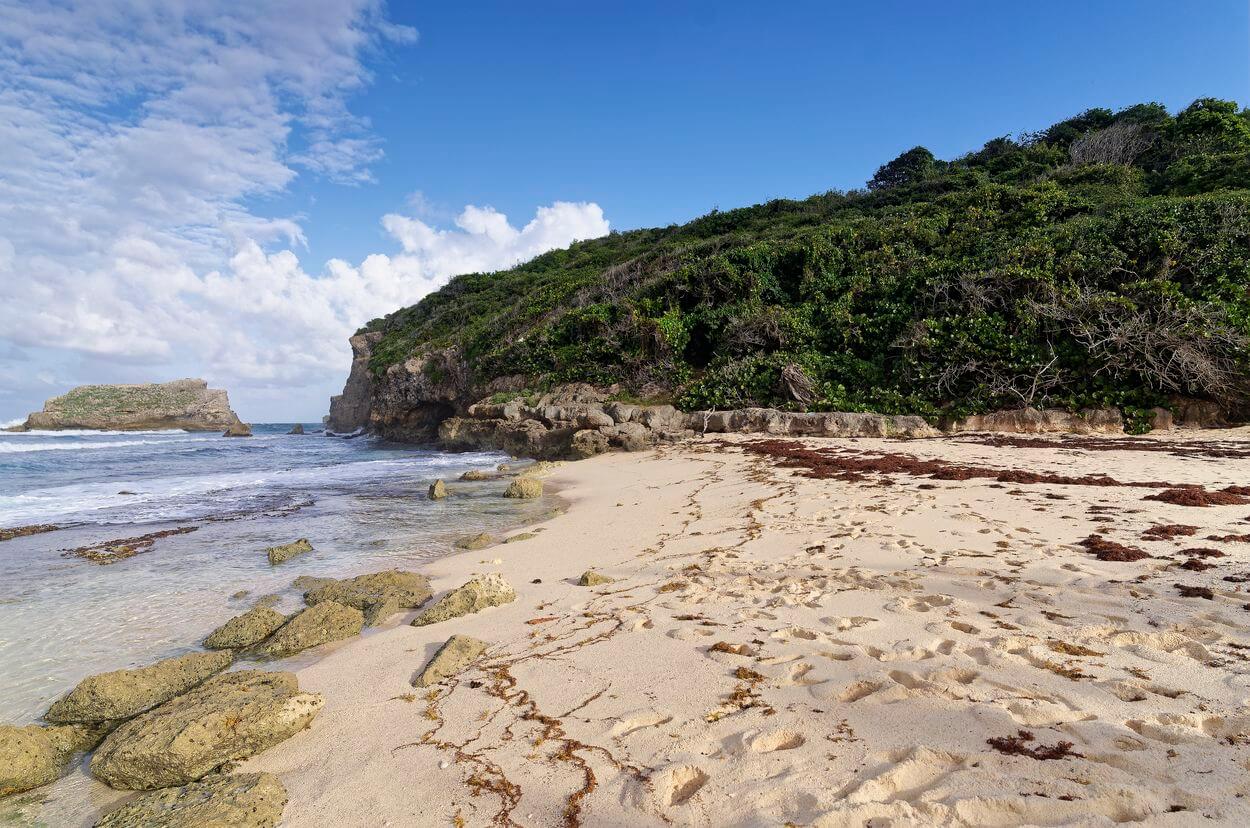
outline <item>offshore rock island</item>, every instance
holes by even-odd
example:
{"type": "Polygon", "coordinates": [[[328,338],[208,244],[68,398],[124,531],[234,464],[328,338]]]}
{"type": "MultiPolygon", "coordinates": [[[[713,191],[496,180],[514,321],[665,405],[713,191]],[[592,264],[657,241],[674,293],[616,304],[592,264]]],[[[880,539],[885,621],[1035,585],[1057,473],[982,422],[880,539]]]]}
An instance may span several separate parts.
{"type": "Polygon", "coordinates": [[[226,390],[209,388],[203,379],[181,379],[164,383],[79,386],[63,395],[47,400],[42,411],[33,413],[14,431],[82,429],[132,431],[179,429],[190,431],[239,431],[247,428],[231,408],[226,390]]]}

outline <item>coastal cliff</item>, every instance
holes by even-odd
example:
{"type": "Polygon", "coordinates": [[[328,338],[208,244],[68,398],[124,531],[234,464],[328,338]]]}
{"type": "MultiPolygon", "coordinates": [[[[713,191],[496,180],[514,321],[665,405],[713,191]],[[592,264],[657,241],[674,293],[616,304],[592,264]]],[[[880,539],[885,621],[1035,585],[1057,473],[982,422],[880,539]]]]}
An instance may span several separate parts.
{"type": "Polygon", "coordinates": [[[918,146],[883,165],[864,189],[713,212],[685,224],[615,233],[549,252],[502,272],[462,274],[416,304],[370,322],[354,336],[351,379],[331,408],[332,429],[465,445],[495,442],[551,450],[549,443],[572,446],[573,435],[641,422],[608,415],[606,403],[667,403],[687,414],[685,423],[653,411],[655,437],[706,428],[701,411],[775,412],[730,417],[744,428],[850,430],[911,415],[951,430],[1143,432],[1165,424],[1245,420],[1250,410],[1250,294],[1239,288],[1250,273],[1250,116],[1228,101],[1201,99],[1174,115],[1158,104],[1090,110],[1019,139],[999,138],[947,162],[918,146]]]}
{"type": "Polygon", "coordinates": [[[180,429],[191,431],[229,431],[240,433],[247,429],[231,408],[226,390],[208,388],[206,381],[199,379],[181,379],[164,383],[79,386],[63,395],[47,400],[42,411],[32,413],[18,430],[45,430],[88,429],[132,431],[141,430],[180,429]]]}

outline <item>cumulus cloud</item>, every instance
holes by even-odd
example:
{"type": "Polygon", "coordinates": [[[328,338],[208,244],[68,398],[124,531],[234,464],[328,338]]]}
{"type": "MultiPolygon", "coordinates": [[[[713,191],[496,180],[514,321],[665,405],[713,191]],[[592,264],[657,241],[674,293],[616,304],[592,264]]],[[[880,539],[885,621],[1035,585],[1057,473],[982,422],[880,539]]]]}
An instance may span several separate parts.
{"type": "Polygon", "coordinates": [[[449,227],[436,227],[425,209],[380,219],[399,250],[374,254],[355,264],[335,259],[310,274],[295,253],[307,243],[302,217],[264,214],[251,206],[285,190],[300,174],[344,184],[368,185],[385,146],[349,108],[352,95],[371,82],[370,60],[384,50],[414,43],[417,32],[387,21],[381,0],[282,0],[260,3],[226,0],[184,0],[178,3],[108,0],[72,5],[46,0],[0,0],[0,266],[0,374],[9,384],[0,394],[23,403],[67,383],[197,373],[233,388],[267,389],[270,396],[329,392],[341,379],[347,364],[346,336],[365,321],[418,299],[458,272],[498,270],[557,246],[607,233],[608,225],[598,205],[556,202],[519,227],[491,207],[466,207],[449,227]]]}

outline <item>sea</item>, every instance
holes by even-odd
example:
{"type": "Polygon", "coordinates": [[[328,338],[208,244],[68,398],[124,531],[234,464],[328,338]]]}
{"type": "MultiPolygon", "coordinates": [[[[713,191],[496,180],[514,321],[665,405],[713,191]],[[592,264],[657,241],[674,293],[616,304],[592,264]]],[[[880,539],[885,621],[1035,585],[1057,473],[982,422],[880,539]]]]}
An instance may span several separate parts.
{"type": "Polygon", "coordinates": [[[0,433],[0,529],[47,524],[57,530],[0,541],[0,723],[34,723],[53,701],[90,673],[147,665],[159,659],[194,651],[211,630],[266,596],[276,596],[277,610],[292,611],[302,605],[302,592],[291,583],[299,576],[342,577],[394,568],[415,569],[453,550],[456,539],[481,532],[499,533],[546,516],[556,507],[551,497],[526,502],[501,497],[507,481],[454,482],[467,469],[493,470],[511,458],[495,453],[449,453],[362,436],[347,438],[320,433],[288,434],[293,423],[254,424],[252,438],[227,438],[215,433],[79,431],[0,433]],[[307,537],[315,550],[278,565],[269,565],[265,548],[307,537]],[[437,477],[448,481],[452,496],[436,502],[427,498],[427,486],[437,477]],[[83,548],[104,549],[104,562],[80,555],[83,548]],[[126,558],[109,553],[123,546],[135,551],[126,558]]]}

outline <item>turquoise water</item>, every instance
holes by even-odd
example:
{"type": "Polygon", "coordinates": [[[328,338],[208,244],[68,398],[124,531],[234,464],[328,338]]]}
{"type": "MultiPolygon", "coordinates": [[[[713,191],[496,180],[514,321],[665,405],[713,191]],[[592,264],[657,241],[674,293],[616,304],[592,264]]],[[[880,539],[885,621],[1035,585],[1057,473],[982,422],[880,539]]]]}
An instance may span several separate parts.
{"type": "Polygon", "coordinates": [[[497,532],[540,516],[551,504],[503,499],[504,481],[451,483],[452,497],[432,503],[424,495],[430,480],[440,477],[453,482],[465,469],[491,469],[507,457],[488,453],[449,454],[362,437],[347,439],[316,434],[287,436],[290,424],[257,425],[250,440],[183,432],[42,432],[0,435],[0,528],[53,523],[59,530],[0,542],[0,721],[22,724],[35,721],[52,701],[88,674],[139,665],[191,650],[212,629],[268,592],[281,595],[278,609],[295,609],[301,598],[290,582],[301,574],[339,577],[394,567],[419,569],[424,561],[448,553],[455,538],[480,531],[497,532]],[[133,557],[104,566],[66,554],[69,549],[181,527],[194,527],[194,531],[163,538],[133,557]],[[266,562],[265,547],[307,537],[316,550],[273,568],[266,562]]]}

